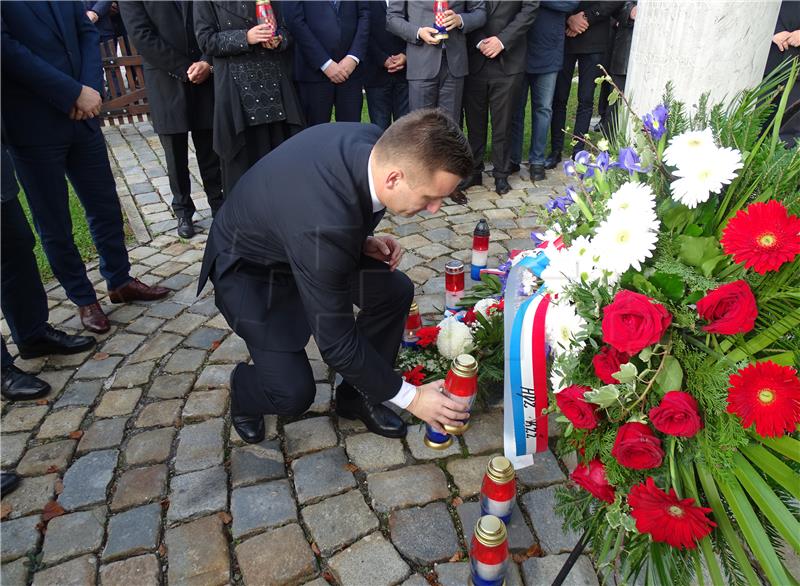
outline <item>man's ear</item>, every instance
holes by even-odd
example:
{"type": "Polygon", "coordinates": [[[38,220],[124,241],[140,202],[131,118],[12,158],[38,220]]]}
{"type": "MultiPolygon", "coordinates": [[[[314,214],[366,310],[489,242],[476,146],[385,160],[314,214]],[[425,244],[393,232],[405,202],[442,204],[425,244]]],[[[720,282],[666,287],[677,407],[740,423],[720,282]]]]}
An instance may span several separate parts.
{"type": "Polygon", "coordinates": [[[392,169],[386,176],[384,183],[384,186],[388,189],[395,189],[399,183],[404,177],[402,170],[398,169],[392,169]]]}

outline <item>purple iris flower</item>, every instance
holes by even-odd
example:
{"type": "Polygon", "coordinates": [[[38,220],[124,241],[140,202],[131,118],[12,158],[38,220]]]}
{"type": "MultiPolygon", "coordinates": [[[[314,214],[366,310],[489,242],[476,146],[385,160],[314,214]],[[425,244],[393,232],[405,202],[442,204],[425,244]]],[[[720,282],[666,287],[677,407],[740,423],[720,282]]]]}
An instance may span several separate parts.
{"type": "Polygon", "coordinates": [[[627,170],[631,175],[635,172],[645,172],[649,171],[649,167],[644,169],[641,165],[641,160],[639,156],[632,147],[625,147],[620,150],[618,160],[617,162],[612,164],[611,166],[621,168],[627,170]]]}
{"type": "Polygon", "coordinates": [[[647,114],[642,118],[645,128],[655,141],[657,141],[666,133],[666,122],[668,115],[668,109],[662,104],[658,104],[653,111],[647,114]]]}
{"type": "Polygon", "coordinates": [[[601,151],[597,156],[595,162],[593,166],[603,172],[605,172],[608,170],[610,163],[610,159],[609,155],[607,151],[601,151]]]}
{"type": "Polygon", "coordinates": [[[563,167],[564,173],[568,176],[576,176],[577,174],[575,167],[575,162],[571,160],[567,160],[563,162],[563,167]]]}
{"type": "Polygon", "coordinates": [[[573,195],[575,194],[573,187],[567,187],[566,191],[566,195],[559,196],[548,201],[545,208],[551,213],[558,209],[565,213],[568,207],[574,203],[573,195]]]}
{"type": "Polygon", "coordinates": [[[501,283],[501,296],[505,294],[506,285],[509,272],[512,265],[512,260],[508,259],[507,261],[503,263],[498,266],[498,270],[503,272],[503,274],[498,276],[501,283]]]}
{"type": "Polygon", "coordinates": [[[589,166],[591,159],[590,153],[584,150],[580,150],[574,157],[575,163],[580,164],[585,166],[589,166]]]}
{"type": "Polygon", "coordinates": [[[543,243],[544,241],[542,237],[540,237],[540,235],[535,232],[531,232],[530,237],[535,246],[537,247],[543,243]]]}

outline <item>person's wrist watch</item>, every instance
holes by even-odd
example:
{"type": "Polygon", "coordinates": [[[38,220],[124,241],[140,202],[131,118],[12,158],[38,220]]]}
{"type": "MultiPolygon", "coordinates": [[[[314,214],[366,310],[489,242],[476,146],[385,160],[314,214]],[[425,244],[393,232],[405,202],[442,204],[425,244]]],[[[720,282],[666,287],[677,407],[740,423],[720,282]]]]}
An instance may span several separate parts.
{"type": "Polygon", "coordinates": [[[214,72],[214,67],[215,66],[211,65],[209,67],[209,74],[213,74],[214,72]]]}

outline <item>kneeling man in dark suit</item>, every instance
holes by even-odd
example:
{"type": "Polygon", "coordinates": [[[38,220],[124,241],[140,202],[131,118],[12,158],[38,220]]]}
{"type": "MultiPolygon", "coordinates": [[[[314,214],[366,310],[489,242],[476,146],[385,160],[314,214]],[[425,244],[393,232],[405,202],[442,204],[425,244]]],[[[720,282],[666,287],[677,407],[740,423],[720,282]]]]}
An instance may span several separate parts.
{"type": "Polygon", "coordinates": [[[254,443],[264,439],[263,414],[300,415],[314,402],[315,383],[304,348],[312,334],[326,363],[345,379],[336,390],[336,411],[342,417],[362,420],[371,431],[390,438],[405,435],[405,423],[382,402],[391,402],[438,428],[467,418],[461,407],[440,393],[442,380],[415,387],[405,382],[392,368],[415,287],[408,277],[396,270],[403,252],[391,235],[371,235],[386,210],[407,217],[426,209],[434,214],[473,168],[469,145],[457,125],[440,110],[421,109],[401,118],[384,132],[377,126],[354,123],[323,124],[305,130],[265,156],[242,177],[212,224],[200,277],[200,291],[209,277],[215,285],[216,304],[234,331],[246,341],[254,365],[239,363],[231,375],[232,423],[243,440],[254,443]],[[353,314],[353,304],[360,308],[357,320],[353,314]]]}

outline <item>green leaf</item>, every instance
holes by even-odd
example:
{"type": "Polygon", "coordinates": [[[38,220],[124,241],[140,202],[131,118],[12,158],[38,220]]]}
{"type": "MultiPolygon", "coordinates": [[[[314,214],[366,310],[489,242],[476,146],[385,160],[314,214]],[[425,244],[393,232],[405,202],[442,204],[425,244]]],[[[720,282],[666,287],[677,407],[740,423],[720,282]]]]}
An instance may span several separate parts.
{"type": "Polygon", "coordinates": [[[688,225],[684,231],[684,234],[695,237],[703,235],[703,228],[696,224],[688,225]]]}
{"type": "Polygon", "coordinates": [[[620,371],[612,374],[612,377],[619,381],[621,383],[626,383],[634,381],[637,377],[638,374],[636,366],[633,363],[629,362],[620,366],[620,371]]]}
{"type": "Polygon", "coordinates": [[[679,301],[683,295],[684,289],[684,282],[679,276],[661,272],[656,272],[649,279],[652,284],[658,289],[669,299],[675,301],[679,301]]]}
{"type": "Polygon", "coordinates": [[[584,400],[591,403],[596,404],[603,408],[607,408],[618,401],[620,393],[619,389],[614,385],[606,385],[598,389],[589,391],[584,394],[584,400]]]}
{"type": "Polygon", "coordinates": [[[714,272],[716,268],[721,262],[726,260],[728,256],[722,254],[707,260],[701,263],[700,270],[706,277],[710,277],[714,272]]]}
{"type": "MultiPolygon", "coordinates": [[[[674,206],[666,210],[661,215],[662,223],[671,231],[680,230],[695,217],[694,211],[689,209],[682,205],[674,204],[669,199],[669,203],[674,206]]],[[[659,209],[663,209],[661,205],[659,209]]]]}
{"type": "Polygon", "coordinates": [[[701,268],[705,262],[722,255],[718,239],[714,237],[697,237],[682,235],[676,238],[679,249],[679,259],[691,266],[701,268]]]}
{"type": "Polygon", "coordinates": [[[658,291],[655,286],[651,283],[640,273],[634,273],[631,278],[631,284],[640,292],[652,297],[657,295],[658,291]]]}
{"type": "Polygon", "coordinates": [[[686,297],[685,302],[687,304],[694,304],[706,295],[704,291],[693,291],[686,297]]]}
{"type": "MultiPolygon", "coordinates": [[[[716,585],[724,586],[725,582],[717,559],[713,552],[710,536],[705,536],[699,543],[707,567],[713,584],[716,585]]],[[[697,505],[701,504],[700,496],[697,488],[693,466],[680,466],[681,471],[688,495],[695,499],[697,505]]]]}
{"type": "Polygon", "coordinates": [[[678,360],[670,354],[664,357],[661,369],[654,381],[654,387],[663,395],[672,390],[680,390],[683,378],[683,371],[678,360]]]}
{"type": "Polygon", "coordinates": [[[736,348],[727,354],[726,358],[732,362],[736,363],[763,350],[788,333],[788,332],[793,331],[800,326],[800,306],[791,312],[787,314],[777,322],[759,333],[757,336],[751,338],[744,344],[740,347],[736,348]]]}
{"type": "Polygon", "coordinates": [[[648,363],[653,354],[652,347],[648,346],[641,350],[638,356],[643,362],[648,363]]]}
{"type": "Polygon", "coordinates": [[[779,438],[765,438],[752,433],[751,435],[761,443],[764,445],[796,462],[800,463],[800,441],[796,440],[792,437],[786,436],[779,438]]]}
{"type": "Polygon", "coordinates": [[[753,464],[761,469],[797,499],[800,500],[800,483],[795,473],[782,461],[761,445],[752,443],[740,448],[742,452],[753,464]]]}

